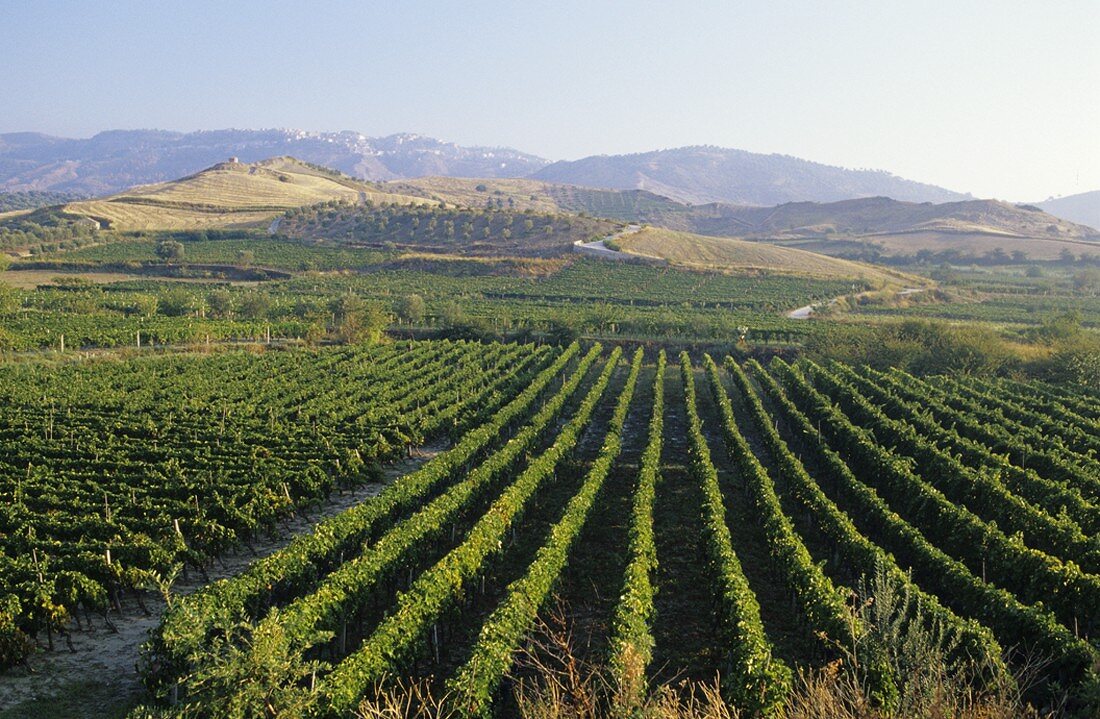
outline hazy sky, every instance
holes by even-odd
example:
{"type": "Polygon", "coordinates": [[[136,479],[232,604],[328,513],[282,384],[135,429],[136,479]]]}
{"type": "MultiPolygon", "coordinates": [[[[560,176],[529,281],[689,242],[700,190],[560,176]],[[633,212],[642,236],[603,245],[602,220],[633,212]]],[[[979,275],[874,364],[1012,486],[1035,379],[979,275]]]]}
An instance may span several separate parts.
{"type": "Polygon", "coordinates": [[[247,2],[243,0],[168,2],[65,2],[0,0],[0,132],[31,130],[76,137],[114,128],[193,129],[287,127],[322,130],[354,129],[372,135],[413,131],[464,144],[507,145],[556,160],[700,144],[781,153],[848,167],[869,167],[983,196],[1028,201],[1100,188],[1100,0],[998,1],[756,2],[718,1],[614,2],[558,0],[551,2],[247,2]]]}

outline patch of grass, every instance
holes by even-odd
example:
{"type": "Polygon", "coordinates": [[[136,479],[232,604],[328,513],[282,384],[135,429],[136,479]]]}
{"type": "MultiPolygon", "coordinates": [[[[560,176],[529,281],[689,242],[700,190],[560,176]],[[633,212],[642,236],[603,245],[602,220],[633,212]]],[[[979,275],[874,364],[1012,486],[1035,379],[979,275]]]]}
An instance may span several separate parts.
{"type": "Polygon", "coordinates": [[[62,686],[54,697],[32,699],[0,711],[0,719],[85,719],[123,719],[133,707],[138,705],[141,695],[133,690],[92,681],[84,681],[62,686]]]}

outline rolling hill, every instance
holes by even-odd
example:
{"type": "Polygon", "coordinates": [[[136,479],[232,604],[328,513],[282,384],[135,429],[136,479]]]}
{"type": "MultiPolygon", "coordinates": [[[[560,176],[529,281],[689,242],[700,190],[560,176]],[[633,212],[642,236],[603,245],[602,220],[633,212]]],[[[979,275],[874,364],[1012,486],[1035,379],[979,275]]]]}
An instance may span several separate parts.
{"type": "Polygon", "coordinates": [[[246,163],[277,156],[293,156],[309,162],[330,167],[361,179],[380,180],[429,175],[460,175],[490,177],[527,175],[547,164],[547,160],[506,148],[464,147],[415,134],[398,134],[374,139],[355,132],[314,132],[299,130],[272,129],[268,130],[223,130],[183,133],[154,130],[113,130],[83,139],[58,138],[34,132],[0,134],[0,190],[56,190],[92,195],[111,194],[135,185],[164,182],[199,171],[234,155],[246,163]]]}
{"type": "Polygon", "coordinates": [[[1039,202],[1034,204],[1049,213],[1058,217],[1094,228],[1100,233],[1100,190],[1098,190],[1039,202]]]}
{"type": "Polygon", "coordinates": [[[436,176],[384,183],[384,187],[394,192],[419,196],[469,207],[491,207],[544,212],[566,212],[631,222],[644,222],[662,225],[676,222],[675,217],[693,215],[694,207],[660,195],[640,190],[616,190],[552,183],[522,178],[500,179],[443,177],[436,176]]]}
{"type": "Polygon", "coordinates": [[[223,130],[183,133],[154,130],[113,130],[84,139],[59,138],[32,132],[0,134],[0,191],[51,190],[97,195],[114,193],[135,185],[157,183],[192,174],[234,155],[246,163],[283,155],[336,169],[356,178],[381,181],[426,177],[528,178],[552,183],[625,190],[642,190],[688,203],[724,202],[766,206],[792,201],[828,201],[883,195],[902,200],[943,202],[967,197],[948,190],[899,178],[884,172],[848,170],[781,155],[768,155],[711,147],[691,147],[629,155],[592,157],[570,162],[555,162],[507,148],[465,147],[408,132],[375,139],[356,132],[315,132],[300,130],[272,129],[268,130],[223,130]]]}
{"type": "Polygon", "coordinates": [[[1013,251],[1024,252],[1030,259],[1057,260],[1066,252],[1091,255],[1100,250],[1100,234],[1092,228],[1067,221],[1028,205],[1019,206],[993,200],[965,200],[937,204],[902,202],[881,196],[825,203],[809,202],[789,203],[768,207],[713,203],[690,205],[644,190],[609,190],[522,179],[490,180],[434,177],[384,184],[393,191],[474,207],[493,206],[537,211],[582,213],[698,234],[789,243],[829,254],[855,258],[912,256],[921,251],[954,253],[955,259],[980,258],[1001,248],[1009,257],[1013,251]]]}
{"type": "Polygon", "coordinates": [[[637,232],[623,235],[614,241],[614,246],[621,252],[646,258],[663,259],[674,265],[699,269],[726,271],[763,271],[771,273],[791,274],[818,278],[863,280],[868,282],[894,284],[915,282],[914,278],[879,267],[827,256],[799,249],[781,247],[765,243],[699,235],[658,228],[646,227],[637,232]]]}
{"type": "Polygon", "coordinates": [[[764,206],[801,201],[824,202],[882,195],[905,201],[924,202],[944,202],[965,199],[969,196],[931,185],[906,180],[882,171],[850,170],[777,154],[769,155],[708,146],[697,146],[625,155],[595,156],[573,161],[554,162],[532,174],[532,178],[551,182],[626,190],[637,189],[646,190],[691,204],[718,202],[764,206]]]}
{"type": "MultiPolygon", "coordinates": [[[[497,238],[504,225],[499,219],[482,226],[481,218],[460,218],[444,244],[468,234],[462,246],[493,244],[474,251],[510,252],[543,254],[556,252],[577,239],[587,239],[597,230],[583,226],[558,232],[569,223],[545,218],[569,215],[649,225],[699,235],[767,241],[849,259],[898,261],[915,258],[938,261],[966,261],[998,259],[1045,260],[1100,256],[1100,232],[1059,218],[1030,205],[1019,206],[992,200],[967,200],[933,204],[874,197],[827,202],[797,202],[768,207],[724,203],[688,204],[645,190],[610,190],[520,178],[477,178],[431,177],[374,184],[292,158],[282,157],[253,163],[223,162],[179,180],[134,188],[105,198],[69,202],[59,208],[64,218],[91,218],[107,228],[122,230],[190,230],[265,227],[288,210],[311,207],[332,201],[356,204],[439,205],[508,215],[510,232],[497,238]],[[519,214],[540,214],[539,231],[549,228],[549,234],[534,238],[519,214]]],[[[359,217],[347,225],[308,227],[299,233],[304,237],[359,237],[359,217]]],[[[401,238],[386,240],[412,244],[429,236],[408,229],[401,238]]],[[[429,246],[441,239],[431,235],[429,246]]],[[[600,233],[613,225],[600,225],[600,233]]]]}
{"type": "Polygon", "coordinates": [[[576,241],[588,241],[608,235],[617,230],[618,224],[608,220],[550,212],[519,211],[510,209],[429,205],[333,205],[326,204],[289,210],[278,224],[278,236],[328,245],[377,249],[401,249],[409,251],[460,255],[546,257],[569,255],[576,241]]]}
{"type": "Polygon", "coordinates": [[[223,162],[193,175],[165,183],[138,187],[105,198],[69,203],[62,207],[66,214],[91,218],[112,229],[125,230],[193,230],[219,228],[260,227],[287,210],[334,200],[349,202],[395,202],[403,204],[430,204],[429,200],[419,197],[400,195],[321,167],[313,166],[291,158],[281,157],[255,163],[223,162]]]}

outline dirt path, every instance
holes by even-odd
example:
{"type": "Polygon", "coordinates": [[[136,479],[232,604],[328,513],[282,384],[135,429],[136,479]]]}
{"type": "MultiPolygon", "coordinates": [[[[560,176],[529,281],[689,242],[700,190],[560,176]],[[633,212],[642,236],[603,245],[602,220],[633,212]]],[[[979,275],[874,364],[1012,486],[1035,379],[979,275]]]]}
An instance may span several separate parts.
{"type": "Polygon", "coordinates": [[[607,259],[618,260],[634,259],[645,256],[625,253],[607,247],[605,242],[616,239],[626,235],[633,234],[641,230],[641,225],[633,224],[618,232],[592,242],[586,242],[579,240],[574,243],[574,251],[586,255],[607,259]]]}
{"type": "MultiPolygon", "coordinates": [[[[89,683],[101,685],[105,691],[94,693],[115,697],[121,705],[139,696],[142,690],[136,669],[141,645],[157,625],[164,606],[159,598],[149,595],[143,598],[151,614],[146,616],[132,597],[124,597],[122,616],[111,616],[119,633],[113,633],[99,623],[92,632],[75,630],[72,635],[75,652],[68,651],[62,639],[55,641],[56,650],[40,652],[29,659],[30,673],[24,668],[14,668],[0,677],[0,712],[34,700],[60,696],[79,683],[84,691],[89,683]]],[[[309,531],[320,521],[378,494],[385,484],[370,484],[332,495],[323,507],[297,514],[284,525],[280,535],[254,541],[255,554],[245,550],[234,553],[213,564],[207,571],[211,581],[236,575],[257,558],[271,554],[289,543],[293,537],[309,531]]],[[[385,472],[390,481],[417,468],[444,449],[444,445],[430,445],[422,448],[411,457],[387,466],[385,472]]],[[[188,581],[179,580],[173,589],[180,594],[190,594],[206,583],[197,572],[190,572],[188,581]]],[[[90,708],[87,716],[101,716],[97,708],[90,708]]],[[[34,715],[34,709],[27,707],[27,716],[34,715]]]]}
{"type": "MultiPolygon", "coordinates": [[[[832,306],[841,298],[837,297],[826,302],[811,304],[797,308],[788,312],[786,316],[791,319],[802,320],[808,319],[815,314],[817,309],[823,306],[832,306]]],[[[918,293],[924,292],[932,288],[906,288],[901,290],[897,294],[898,297],[903,297],[918,293]]],[[[857,298],[865,296],[870,294],[875,291],[867,291],[855,295],[857,298]]]]}

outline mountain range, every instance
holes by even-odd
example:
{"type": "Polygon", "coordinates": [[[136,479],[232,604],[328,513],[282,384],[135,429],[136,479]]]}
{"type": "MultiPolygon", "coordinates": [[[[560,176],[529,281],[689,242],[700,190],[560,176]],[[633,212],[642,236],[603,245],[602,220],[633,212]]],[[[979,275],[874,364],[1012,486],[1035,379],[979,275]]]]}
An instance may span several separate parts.
{"type": "Polygon", "coordinates": [[[0,134],[0,191],[51,190],[93,195],[109,194],[137,185],[168,181],[197,172],[234,156],[247,163],[284,155],[336,169],[360,179],[381,181],[430,176],[493,178],[525,178],[599,188],[645,190],[689,204],[716,202],[765,206],[802,201],[824,202],[880,195],[911,202],[944,202],[968,199],[968,195],[904,179],[885,172],[839,168],[788,156],[713,147],[689,147],[626,155],[601,155],[574,161],[555,162],[507,148],[465,147],[414,134],[398,134],[375,139],[356,132],[320,132],[276,129],[268,130],[221,130],[184,133],[155,130],[112,130],[84,139],[59,138],[37,133],[0,134]]]}
{"type": "MultiPolygon", "coordinates": [[[[681,241],[689,235],[758,240],[846,258],[863,259],[911,257],[922,251],[929,257],[976,258],[1014,255],[1037,261],[1100,254],[1100,235],[1094,229],[1059,219],[1034,206],[975,199],[935,204],[904,202],[881,196],[828,202],[798,202],[766,207],[717,202],[691,205],[643,190],[596,189],[523,178],[473,178],[431,177],[383,182],[364,181],[322,166],[283,156],[252,163],[226,161],[173,181],[140,186],[106,197],[68,202],[44,210],[9,213],[8,220],[16,225],[53,216],[88,218],[103,227],[121,231],[262,228],[281,232],[278,218],[288,210],[326,205],[325,216],[310,226],[309,235],[313,240],[362,235],[360,226],[377,206],[418,218],[425,208],[501,212],[521,224],[538,216],[572,216],[583,226],[595,217],[675,231],[664,239],[681,241]]],[[[518,234],[509,247],[520,254],[544,250],[518,234]]],[[[551,241],[557,249],[570,250],[570,242],[551,241]]],[[[707,242],[696,238],[693,247],[707,242]]]]}
{"type": "Polygon", "coordinates": [[[554,182],[625,190],[634,189],[645,190],[690,204],[722,202],[744,205],[770,206],[803,201],[827,202],[865,197],[886,196],[902,201],[939,203],[971,199],[968,195],[901,178],[882,171],[854,170],[826,165],[784,155],[751,153],[747,151],[706,146],[697,146],[635,154],[590,157],[570,162],[555,162],[535,172],[532,178],[554,182]]]}
{"type": "Polygon", "coordinates": [[[1054,198],[1034,204],[1052,215],[1077,223],[1100,229],[1100,190],[1058,198],[1054,198]]]}
{"type": "Polygon", "coordinates": [[[316,132],[281,130],[222,130],[185,133],[151,130],[119,130],[102,132],[88,139],[67,139],[35,133],[0,134],[0,191],[47,190],[72,192],[88,195],[106,195],[138,185],[175,180],[234,157],[245,163],[281,156],[293,156],[308,162],[333,168],[358,178],[378,181],[429,175],[455,175],[475,177],[517,177],[529,175],[549,163],[544,159],[509,149],[465,147],[413,134],[399,134],[374,139],[355,132],[316,132]]]}

